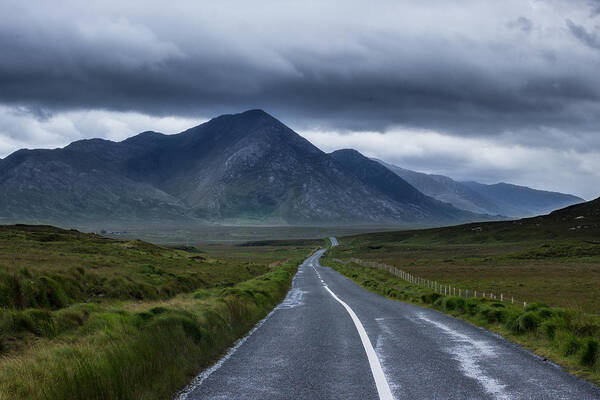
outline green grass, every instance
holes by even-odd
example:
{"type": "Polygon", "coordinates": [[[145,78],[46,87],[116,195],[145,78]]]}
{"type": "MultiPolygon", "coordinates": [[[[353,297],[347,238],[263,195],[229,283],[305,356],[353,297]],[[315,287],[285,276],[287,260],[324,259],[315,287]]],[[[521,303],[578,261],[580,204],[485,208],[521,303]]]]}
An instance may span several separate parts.
{"type": "Polygon", "coordinates": [[[229,286],[268,271],[268,263],[248,261],[243,265],[223,259],[215,259],[201,252],[184,251],[162,247],[139,241],[114,240],[95,235],[42,226],[0,226],[0,307],[21,309],[30,308],[41,308],[58,309],[77,302],[136,299],[141,300],[163,299],[202,287],[229,286]]]}
{"type": "Polygon", "coordinates": [[[467,298],[455,296],[445,296],[426,288],[410,284],[385,271],[360,266],[353,263],[341,263],[336,260],[336,251],[331,251],[321,264],[330,266],[367,289],[389,298],[435,309],[463,319],[475,325],[485,327],[527,347],[531,350],[564,366],[571,372],[579,376],[584,377],[596,383],[600,383],[600,318],[588,314],[559,307],[550,307],[540,303],[531,303],[525,308],[505,302],[480,298],[467,298]]]}
{"type": "Polygon", "coordinates": [[[117,306],[80,304],[56,311],[26,310],[3,315],[3,323],[25,324],[27,329],[33,328],[40,337],[27,351],[0,361],[0,399],[162,399],[171,397],[175,391],[185,385],[201,369],[214,360],[282,300],[288,290],[299,260],[275,268],[263,275],[227,288],[202,289],[164,301],[143,303],[123,302],[117,306]]]}
{"type": "Polygon", "coordinates": [[[276,242],[262,243],[252,246],[162,247],[139,241],[109,239],[102,236],[44,226],[0,226],[0,399],[168,399],[203,368],[212,362],[284,298],[298,265],[311,251],[322,245],[323,241],[276,242]]]}
{"type": "Polygon", "coordinates": [[[331,253],[333,257],[345,260],[354,257],[365,260],[382,262],[396,267],[417,276],[443,284],[479,292],[494,293],[498,296],[513,297],[519,301],[538,302],[593,314],[600,314],[600,245],[590,243],[583,237],[558,236],[553,239],[542,239],[537,235],[526,237],[514,238],[512,233],[504,233],[510,238],[503,241],[498,238],[493,224],[488,232],[474,232],[466,226],[430,230],[363,235],[341,238],[341,246],[334,248],[331,253]]]}

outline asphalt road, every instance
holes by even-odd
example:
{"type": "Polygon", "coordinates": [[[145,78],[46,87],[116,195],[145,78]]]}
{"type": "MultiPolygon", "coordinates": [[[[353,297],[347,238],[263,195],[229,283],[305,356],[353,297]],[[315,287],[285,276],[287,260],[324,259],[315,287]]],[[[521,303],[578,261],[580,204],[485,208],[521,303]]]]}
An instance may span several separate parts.
{"type": "Polygon", "coordinates": [[[333,247],[339,245],[339,244],[336,238],[334,237],[330,237],[329,240],[330,238],[331,246],[333,247]]]}
{"type": "Polygon", "coordinates": [[[568,374],[556,366],[491,333],[435,311],[386,299],[362,288],[333,270],[318,263],[323,250],[310,257],[301,265],[286,299],[246,337],[213,367],[197,377],[181,395],[180,399],[462,399],[600,399],[600,388],[568,374]]]}

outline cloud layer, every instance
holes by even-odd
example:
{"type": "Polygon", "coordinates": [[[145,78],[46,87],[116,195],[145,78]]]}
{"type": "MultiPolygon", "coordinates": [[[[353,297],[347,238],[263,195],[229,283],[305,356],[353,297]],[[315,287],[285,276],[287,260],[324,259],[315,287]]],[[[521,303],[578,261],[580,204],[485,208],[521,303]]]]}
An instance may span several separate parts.
{"type": "MultiPolygon", "coordinates": [[[[454,4],[439,0],[420,2],[371,1],[368,6],[359,2],[299,1],[292,2],[264,1],[259,4],[239,1],[212,2],[174,1],[168,4],[143,1],[61,2],[61,6],[43,1],[20,2],[11,0],[0,3],[0,148],[1,156],[21,146],[36,147],[62,145],[70,139],[95,136],[120,138],[150,121],[169,121],[172,128],[187,122],[202,120],[221,113],[262,107],[301,132],[327,132],[345,148],[353,135],[369,138],[364,132],[379,132],[392,139],[397,131],[438,134],[423,151],[421,169],[457,175],[471,167],[483,167],[472,173],[488,180],[524,181],[528,174],[516,175],[522,166],[550,172],[549,162],[558,162],[570,171],[569,180],[576,179],[580,187],[590,187],[590,175],[581,174],[580,165],[593,165],[600,148],[599,130],[600,122],[600,9],[597,2],[581,0],[483,1],[470,0],[454,4]],[[457,147],[441,171],[436,168],[435,146],[448,142],[491,146],[498,149],[528,149],[528,164],[515,159],[518,151],[494,151],[488,168],[471,162],[457,147]],[[99,123],[92,122],[98,112],[99,123]],[[90,117],[82,124],[83,114],[90,117]],[[112,125],[100,121],[113,120],[112,125]]],[[[412,159],[391,155],[397,162],[410,164],[412,159]]]]}

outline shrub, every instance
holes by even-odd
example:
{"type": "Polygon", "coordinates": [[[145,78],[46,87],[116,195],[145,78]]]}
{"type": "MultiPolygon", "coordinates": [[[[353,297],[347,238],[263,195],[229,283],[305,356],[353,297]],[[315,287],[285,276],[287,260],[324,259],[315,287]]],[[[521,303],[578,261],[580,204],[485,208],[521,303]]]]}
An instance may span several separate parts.
{"type": "Polygon", "coordinates": [[[589,338],[583,343],[582,349],[582,353],[580,359],[581,364],[588,366],[592,366],[595,364],[598,357],[599,349],[599,345],[597,340],[589,338]]]}
{"type": "Polygon", "coordinates": [[[566,356],[570,356],[576,354],[579,350],[581,346],[581,342],[578,338],[573,335],[569,335],[566,339],[565,343],[563,346],[563,354],[566,356]]]}
{"type": "Polygon", "coordinates": [[[445,297],[443,301],[443,308],[446,310],[451,311],[455,309],[456,307],[456,302],[454,298],[452,297],[445,297]]]}
{"type": "Polygon", "coordinates": [[[541,328],[544,333],[547,337],[548,339],[552,340],[556,337],[556,333],[558,326],[555,320],[547,320],[542,323],[541,328]]]}
{"type": "Polygon", "coordinates": [[[493,307],[493,305],[482,305],[480,308],[480,313],[488,323],[505,322],[507,313],[505,309],[501,308],[493,307]]]}
{"type": "Polygon", "coordinates": [[[481,304],[479,300],[477,299],[469,299],[466,301],[465,308],[466,312],[471,315],[476,315],[479,311],[479,307],[481,304]]]}
{"type": "Polygon", "coordinates": [[[538,315],[543,319],[547,319],[552,317],[553,315],[554,317],[554,310],[551,308],[546,307],[542,307],[537,310],[538,315]]]}
{"type": "Polygon", "coordinates": [[[510,310],[507,314],[505,318],[505,327],[509,330],[514,333],[519,333],[521,332],[519,326],[519,321],[523,312],[521,311],[514,310],[510,310]]]}
{"type": "Polygon", "coordinates": [[[431,293],[427,293],[420,296],[422,302],[427,304],[431,304],[433,303],[441,297],[441,295],[437,293],[433,292],[429,292],[431,293]]]}
{"type": "Polygon", "coordinates": [[[531,311],[527,311],[520,316],[518,323],[519,331],[523,332],[536,330],[539,326],[541,322],[541,319],[536,313],[531,311]]]}

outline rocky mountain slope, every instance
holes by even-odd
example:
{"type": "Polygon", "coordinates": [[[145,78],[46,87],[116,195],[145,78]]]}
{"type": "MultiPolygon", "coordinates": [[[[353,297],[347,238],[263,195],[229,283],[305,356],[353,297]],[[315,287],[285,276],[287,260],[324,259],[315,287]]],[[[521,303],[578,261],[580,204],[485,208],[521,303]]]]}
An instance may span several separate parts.
{"type": "Polygon", "coordinates": [[[276,119],[261,110],[252,110],[240,114],[224,115],[176,135],[165,135],[155,132],[145,132],[121,142],[94,139],[75,142],[65,148],[52,150],[21,150],[0,161],[0,222],[52,223],[62,225],[125,223],[131,222],[147,224],[171,222],[178,223],[301,224],[378,224],[435,225],[463,222],[487,217],[457,210],[423,195],[402,179],[395,179],[387,193],[375,186],[352,167],[323,152],[276,119]]]}

